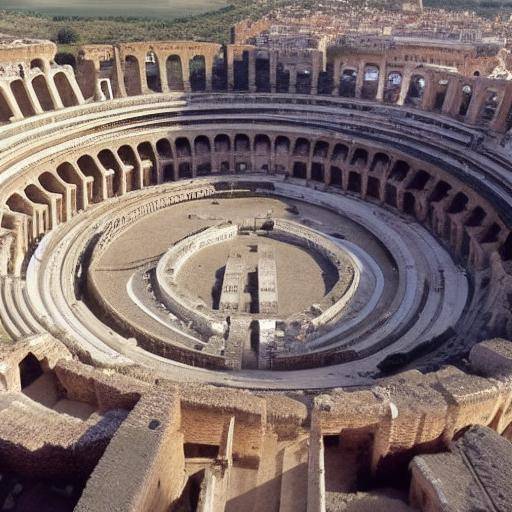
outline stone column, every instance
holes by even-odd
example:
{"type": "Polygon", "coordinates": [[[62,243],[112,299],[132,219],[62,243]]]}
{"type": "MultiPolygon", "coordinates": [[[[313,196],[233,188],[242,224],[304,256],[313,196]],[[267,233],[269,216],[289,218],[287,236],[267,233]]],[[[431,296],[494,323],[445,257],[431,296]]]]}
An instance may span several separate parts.
{"type": "Polygon", "coordinates": [[[34,89],[32,85],[32,81],[30,79],[26,78],[25,77],[24,82],[25,88],[30,102],[36,114],[40,114],[44,112],[41,106],[34,89]]]}
{"type": "Polygon", "coordinates": [[[447,115],[456,115],[460,108],[461,92],[462,85],[457,77],[451,77],[448,84],[445,98],[443,104],[441,112],[447,115]]]}
{"type": "Polygon", "coordinates": [[[114,96],[117,97],[127,97],[126,87],[125,87],[123,67],[121,61],[119,49],[114,45],[114,75],[116,83],[115,85],[114,96]]]}
{"type": "Polygon", "coordinates": [[[313,55],[312,62],[311,85],[311,95],[318,95],[318,85],[320,70],[322,54],[319,52],[315,52],[313,55]]]}
{"type": "Polygon", "coordinates": [[[335,96],[339,96],[340,83],[341,65],[341,59],[336,57],[334,61],[333,70],[333,86],[332,95],[335,96]]]}
{"type": "Polygon", "coordinates": [[[227,68],[227,90],[230,92],[234,90],[234,82],[235,84],[234,75],[234,55],[233,46],[229,45],[226,52],[227,53],[226,57],[227,63],[226,62],[227,68]]]}
{"type": "Polygon", "coordinates": [[[422,99],[421,104],[421,108],[427,111],[431,111],[434,107],[437,88],[436,83],[439,81],[437,77],[430,76],[425,74],[425,88],[422,99]]]}
{"type": "Polygon", "coordinates": [[[183,78],[184,90],[186,93],[190,93],[191,91],[190,76],[190,56],[187,54],[180,54],[180,58],[182,63],[182,68],[183,78]]]}
{"type": "Polygon", "coordinates": [[[411,74],[408,70],[408,72],[404,74],[401,84],[401,88],[399,97],[397,103],[397,105],[403,105],[405,101],[409,87],[411,79],[411,74]]]}
{"type": "Polygon", "coordinates": [[[56,110],[65,108],[63,104],[53,79],[53,75],[50,71],[49,73],[45,73],[45,77],[50,95],[54,106],[55,111],[56,110]]]}
{"type": "Polygon", "coordinates": [[[166,93],[170,92],[168,84],[167,75],[166,58],[166,54],[157,53],[155,52],[158,62],[159,73],[162,93],[166,93]]]}
{"type": "Polygon", "coordinates": [[[205,90],[206,92],[210,92],[212,91],[212,87],[213,67],[214,59],[212,55],[207,53],[204,57],[205,61],[205,73],[206,79],[205,90]]]}
{"type": "Polygon", "coordinates": [[[380,102],[382,102],[384,98],[384,93],[387,75],[386,64],[385,60],[383,60],[380,65],[379,68],[379,73],[378,86],[376,96],[376,100],[380,102]]]}
{"type": "Polygon", "coordinates": [[[473,92],[469,106],[466,116],[465,121],[471,124],[475,124],[477,123],[481,108],[486,98],[487,90],[483,84],[478,80],[474,84],[473,92]]]}
{"type": "Polygon", "coordinates": [[[270,89],[271,93],[276,93],[277,89],[277,67],[278,55],[276,50],[269,50],[269,73],[270,89]]]}
{"type": "Polygon", "coordinates": [[[255,49],[248,50],[249,54],[248,63],[248,82],[249,92],[253,93],[256,92],[256,53],[255,49]]]}
{"type": "Polygon", "coordinates": [[[362,61],[359,64],[358,68],[356,81],[355,96],[357,98],[361,98],[363,83],[364,79],[365,63],[366,62],[362,61]]]}

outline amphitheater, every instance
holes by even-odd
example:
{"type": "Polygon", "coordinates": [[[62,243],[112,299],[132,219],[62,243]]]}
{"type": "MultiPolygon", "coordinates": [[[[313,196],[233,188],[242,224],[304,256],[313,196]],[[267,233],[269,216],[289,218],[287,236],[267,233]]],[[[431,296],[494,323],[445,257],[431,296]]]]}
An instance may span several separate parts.
{"type": "Polygon", "coordinates": [[[512,447],[512,269],[512,82],[488,77],[500,62],[498,49],[481,44],[331,45],[323,51],[274,49],[192,42],[156,42],[82,46],[76,68],[54,64],[54,43],[3,37],[0,44],[0,324],[0,509],[19,511],[112,511],[293,512],[512,511],[512,447]]]}

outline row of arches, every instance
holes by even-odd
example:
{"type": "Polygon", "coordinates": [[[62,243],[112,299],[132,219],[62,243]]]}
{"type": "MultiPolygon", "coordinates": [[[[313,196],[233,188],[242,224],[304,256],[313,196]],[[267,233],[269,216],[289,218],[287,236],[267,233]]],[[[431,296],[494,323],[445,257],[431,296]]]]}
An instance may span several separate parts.
{"type": "Polygon", "coordinates": [[[33,182],[13,193],[5,201],[7,212],[2,219],[2,228],[12,229],[13,223],[11,214],[22,216],[26,226],[27,246],[60,223],[68,220],[78,211],[87,209],[89,205],[155,184],[221,173],[250,173],[258,162],[260,172],[274,173],[280,164],[291,178],[305,180],[381,203],[415,217],[451,246],[454,254],[475,267],[483,265],[490,252],[496,249],[504,260],[512,259],[512,237],[491,211],[477,202],[473,193],[465,191],[458,182],[448,180],[384,151],[327,140],[310,140],[304,137],[273,136],[241,133],[231,135],[221,133],[191,137],[161,138],[136,144],[123,144],[116,148],[106,148],[84,154],[72,161],[62,161],[55,169],[42,171],[33,182]],[[274,167],[270,167],[270,150],[274,167]],[[308,150],[312,158],[306,157],[308,150]],[[264,160],[258,160],[258,153],[264,160]]]}
{"type": "Polygon", "coordinates": [[[61,71],[51,76],[43,73],[38,74],[31,78],[16,79],[0,87],[0,122],[9,122],[12,118],[23,117],[30,117],[40,113],[52,111],[59,108],[80,105],[80,99],[71,84],[65,72],[61,71]]]}

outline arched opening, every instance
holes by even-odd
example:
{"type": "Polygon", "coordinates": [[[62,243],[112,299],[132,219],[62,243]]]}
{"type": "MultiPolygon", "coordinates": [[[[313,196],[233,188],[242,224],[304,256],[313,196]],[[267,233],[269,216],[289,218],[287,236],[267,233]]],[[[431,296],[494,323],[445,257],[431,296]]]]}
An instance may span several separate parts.
{"type": "Polygon", "coordinates": [[[109,196],[116,196],[121,194],[123,190],[122,189],[123,172],[119,163],[112,152],[111,150],[105,149],[98,153],[98,158],[100,162],[107,171],[113,170],[114,172],[113,178],[111,184],[112,188],[109,192],[109,196]]]}
{"type": "Polygon", "coordinates": [[[472,97],[472,89],[470,85],[464,85],[462,88],[462,93],[460,105],[458,114],[461,116],[465,116],[467,113],[472,97]]]}
{"type": "Polygon", "coordinates": [[[332,161],[344,162],[347,157],[348,153],[348,148],[346,145],[342,144],[336,144],[332,155],[332,161]]]}
{"type": "Polygon", "coordinates": [[[307,178],[307,168],[305,163],[301,162],[294,162],[293,169],[293,176],[294,178],[305,179],[307,178]]]}
{"type": "Polygon", "coordinates": [[[143,185],[146,186],[158,183],[157,168],[157,162],[155,153],[153,147],[150,142],[143,142],[136,147],[142,162],[143,174],[143,185]]]}
{"type": "Polygon", "coordinates": [[[206,89],[206,69],[205,60],[204,56],[200,55],[196,55],[191,59],[189,63],[190,71],[190,82],[192,92],[205,91],[206,89]]]}
{"type": "Polygon", "coordinates": [[[339,167],[333,166],[331,166],[331,174],[330,185],[342,188],[342,171],[339,167]]]}
{"type": "Polygon", "coordinates": [[[361,148],[357,148],[354,152],[351,161],[351,165],[354,166],[358,167],[360,169],[364,168],[367,164],[368,158],[368,152],[365,150],[361,148]]]}
{"type": "Polygon", "coordinates": [[[438,80],[437,87],[433,109],[434,111],[441,112],[443,107],[447,92],[448,86],[448,80],[444,79],[438,80]]]}
{"type": "Polygon", "coordinates": [[[390,163],[389,157],[385,153],[377,152],[374,157],[370,168],[370,172],[382,174],[387,171],[390,163]]]}
{"type": "Polygon", "coordinates": [[[385,202],[389,205],[396,208],[397,206],[397,192],[396,187],[389,183],[387,183],[385,189],[385,202]]]}
{"type": "Polygon", "coordinates": [[[442,200],[448,196],[448,194],[452,187],[447,183],[443,181],[439,181],[434,188],[434,189],[430,195],[428,200],[431,202],[438,202],[442,200]]]}
{"type": "Polygon", "coordinates": [[[140,167],[134,149],[128,145],[124,145],[119,148],[117,152],[119,157],[125,168],[127,184],[127,191],[135,190],[140,188],[140,167]]]}
{"type": "Polygon", "coordinates": [[[189,158],[192,156],[191,147],[190,143],[188,139],[184,137],[179,137],[181,138],[176,139],[175,143],[176,151],[176,156],[179,158],[189,158]]]}
{"type": "Polygon", "coordinates": [[[468,197],[460,191],[454,197],[452,200],[447,212],[450,214],[457,214],[463,212],[468,202],[468,197]]]}
{"type": "Polygon", "coordinates": [[[47,66],[46,66],[45,62],[41,59],[37,58],[38,59],[33,59],[30,63],[30,69],[38,69],[42,72],[44,72],[47,66]]]}
{"type": "Polygon", "coordinates": [[[477,69],[475,72],[474,70],[473,76],[477,76],[476,77],[480,76],[480,73],[477,69]]]}
{"type": "Polygon", "coordinates": [[[295,143],[295,145],[293,153],[294,156],[307,157],[309,156],[310,148],[310,143],[307,139],[303,138],[298,138],[295,143]]]}
{"type": "Polygon", "coordinates": [[[46,79],[44,75],[40,74],[35,77],[32,81],[32,86],[34,90],[38,100],[41,107],[45,112],[54,110],[54,106],[53,102],[48,86],[46,79]]]}
{"type": "Polygon", "coordinates": [[[353,69],[347,69],[343,71],[341,76],[340,87],[340,96],[347,97],[355,97],[357,77],[357,71],[353,69]]]}
{"type": "Polygon", "coordinates": [[[142,93],[141,84],[139,64],[138,60],[135,56],[129,55],[125,57],[124,76],[124,82],[126,91],[128,96],[133,96],[138,95],[142,93]]]}
{"type": "Polygon", "coordinates": [[[268,136],[263,134],[258,134],[255,138],[254,145],[254,149],[255,155],[266,156],[270,156],[270,148],[271,144],[268,136]]]}
{"type": "Polygon", "coordinates": [[[72,164],[68,162],[64,162],[57,167],[57,173],[60,178],[65,182],[69,184],[75,185],[76,189],[76,200],[77,210],[84,210],[86,205],[84,203],[84,195],[87,195],[84,189],[84,182],[82,178],[78,172],[72,164]]]}
{"type": "Polygon", "coordinates": [[[6,99],[5,98],[5,94],[0,86],[0,122],[6,123],[9,122],[14,115],[6,99]]]}
{"type": "Polygon", "coordinates": [[[224,153],[230,152],[231,148],[230,140],[227,134],[220,134],[216,136],[214,140],[214,144],[215,152],[224,153]]]}
{"type": "Polygon", "coordinates": [[[158,155],[162,158],[165,159],[171,159],[173,158],[173,154],[171,145],[169,141],[169,140],[164,138],[157,141],[156,146],[158,155]]]}
{"type": "Polygon", "coordinates": [[[485,124],[489,123],[494,119],[498,106],[499,101],[497,92],[489,89],[486,93],[484,102],[482,104],[479,115],[479,121],[485,124]]]}
{"type": "Polygon", "coordinates": [[[37,379],[43,375],[43,369],[39,361],[33,353],[29,352],[25,358],[21,360],[18,366],[19,370],[21,389],[27,388],[30,384],[34,383],[37,379]]]}
{"type": "Polygon", "coordinates": [[[323,141],[317,141],[314,147],[313,156],[313,158],[318,159],[323,159],[327,158],[329,149],[329,145],[327,142],[323,141]]]}
{"type": "Polygon", "coordinates": [[[420,191],[424,189],[431,177],[428,173],[422,170],[417,171],[412,180],[408,185],[406,189],[412,190],[416,190],[420,191]]]}
{"type": "Polygon", "coordinates": [[[284,66],[282,63],[278,63],[276,67],[276,92],[281,93],[289,93],[290,77],[290,71],[284,68],[284,66]]]}
{"type": "Polygon", "coordinates": [[[216,54],[213,61],[212,78],[212,87],[213,91],[223,91],[227,90],[227,69],[225,56],[223,51],[216,54]]]}
{"type": "Polygon", "coordinates": [[[210,156],[211,152],[210,142],[207,136],[197,136],[194,142],[195,155],[199,157],[210,156]]]}
{"type": "Polygon", "coordinates": [[[411,215],[415,215],[415,199],[414,195],[410,192],[405,192],[404,196],[403,197],[403,209],[405,213],[411,215]]]}
{"type": "Polygon", "coordinates": [[[54,82],[64,106],[67,107],[75,106],[79,104],[79,102],[68,79],[68,78],[64,72],[59,72],[54,75],[54,82]]]}
{"type": "Polygon", "coordinates": [[[397,102],[399,98],[402,84],[402,74],[396,71],[394,71],[389,73],[386,82],[383,98],[385,102],[393,104],[397,102]]]}
{"type": "Polygon", "coordinates": [[[184,91],[184,85],[182,65],[181,59],[179,55],[172,55],[167,58],[166,63],[167,82],[170,91],[184,91]]]}
{"type": "Polygon", "coordinates": [[[482,244],[491,243],[495,243],[499,240],[498,239],[501,229],[499,225],[495,223],[493,223],[487,230],[484,235],[481,241],[482,244]]]}
{"type": "Polygon", "coordinates": [[[470,216],[464,224],[468,227],[476,227],[481,226],[486,216],[485,212],[481,207],[477,206],[472,211],[470,216]]]}
{"type": "Polygon", "coordinates": [[[268,53],[262,52],[261,51],[257,53],[255,61],[255,76],[256,92],[270,92],[270,62],[268,53]]]}
{"type": "Polygon", "coordinates": [[[411,78],[405,102],[408,105],[419,106],[423,98],[424,93],[426,84],[424,77],[420,75],[413,75],[411,78]]]}
{"type": "Polygon", "coordinates": [[[234,90],[239,91],[247,91],[249,87],[249,51],[243,51],[241,59],[235,59],[233,64],[234,76],[234,90]]]}
{"type": "Polygon", "coordinates": [[[380,199],[380,181],[377,177],[370,176],[369,178],[368,176],[367,191],[367,196],[372,197],[376,199],[380,199]]]}
{"type": "Polygon", "coordinates": [[[297,94],[310,94],[312,86],[312,78],[310,70],[305,70],[301,71],[296,71],[296,90],[297,94]]]}
{"type": "Polygon", "coordinates": [[[392,170],[390,174],[390,179],[394,181],[399,182],[403,181],[407,176],[409,172],[410,168],[408,163],[402,160],[397,160],[394,164],[392,170]]]}
{"type": "Polygon", "coordinates": [[[66,221],[70,219],[68,217],[67,206],[73,214],[77,209],[76,186],[70,186],[66,187],[58,177],[48,171],[41,174],[38,179],[38,180],[42,188],[48,192],[60,195],[62,199],[61,202],[60,220],[66,221]],[[69,196],[67,192],[69,189],[69,196]]]}
{"type": "Polygon", "coordinates": [[[324,165],[316,162],[313,162],[311,168],[311,179],[315,181],[322,182],[324,181],[324,165]]]}
{"type": "Polygon", "coordinates": [[[104,178],[103,174],[92,157],[89,155],[84,155],[78,159],[77,164],[79,168],[85,176],[89,176],[93,178],[92,194],[92,198],[91,198],[93,202],[101,202],[104,198],[104,178]]]}
{"type": "Polygon", "coordinates": [[[361,177],[359,173],[355,172],[350,172],[349,174],[348,181],[347,190],[356,193],[360,194],[361,192],[361,177]]]}
{"type": "Polygon", "coordinates": [[[153,51],[148,51],[145,57],[145,64],[146,80],[148,88],[152,91],[158,93],[162,92],[162,89],[160,75],[158,59],[156,55],[153,51]]]}
{"type": "Polygon", "coordinates": [[[21,80],[16,80],[10,83],[10,87],[16,101],[24,117],[29,117],[35,115],[35,111],[30,101],[24,82],[21,80]]]}
{"type": "Polygon", "coordinates": [[[361,93],[361,97],[364,99],[372,100],[376,98],[378,87],[380,71],[378,66],[373,64],[367,64],[364,69],[363,81],[361,93]]]}
{"type": "Polygon", "coordinates": [[[237,134],[235,138],[235,152],[238,153],[246,153],[250,152],[251,149],[250,140],[248,136],[244,134],[237,134]]]}
{"type": "Polygon", "coordinates": [[[278,136],[276,139],[275,145],[275,149],[276,155],[284,156],[288,156],[290,149],[290,141],[288,137],[282,136],[278,136]]]}

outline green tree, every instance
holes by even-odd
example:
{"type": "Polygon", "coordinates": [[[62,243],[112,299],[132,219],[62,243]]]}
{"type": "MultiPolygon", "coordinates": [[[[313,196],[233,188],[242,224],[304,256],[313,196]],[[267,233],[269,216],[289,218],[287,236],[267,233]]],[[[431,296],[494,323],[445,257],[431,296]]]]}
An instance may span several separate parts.
{"type": "Polygon", "coordinates": [[[78,42],[80,38],[79,34],[74,28],[70,27],[63,27],[58,30],[57,36],[57,42],[60,44],[74,44],[78,42]]]}

